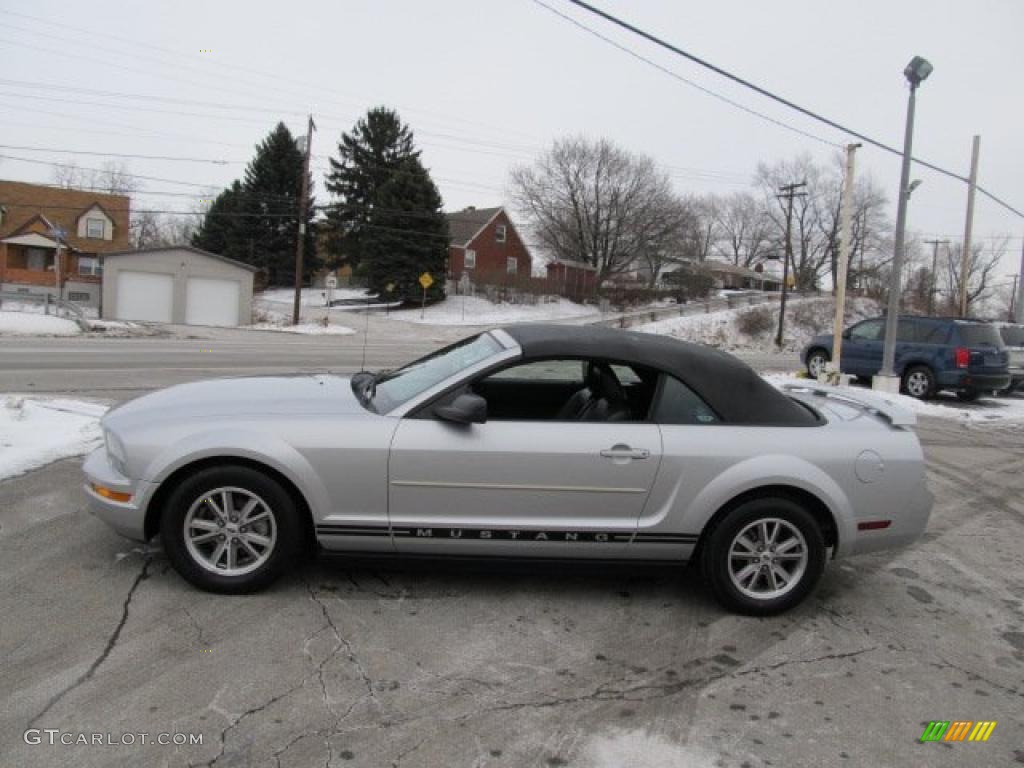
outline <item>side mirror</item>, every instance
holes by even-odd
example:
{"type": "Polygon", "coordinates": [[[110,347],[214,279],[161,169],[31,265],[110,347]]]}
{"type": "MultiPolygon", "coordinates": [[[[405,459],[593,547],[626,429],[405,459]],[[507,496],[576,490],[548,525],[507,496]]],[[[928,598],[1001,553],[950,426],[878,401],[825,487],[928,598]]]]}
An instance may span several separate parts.
{"type": "Polygon", "coordinates": [[[461,424],[486,423],[487,419],[487,402],[483,397],[473,394],[461,394],[449,405],[439,406],[433,410],[438,419],[454,423],[461,424]]]}

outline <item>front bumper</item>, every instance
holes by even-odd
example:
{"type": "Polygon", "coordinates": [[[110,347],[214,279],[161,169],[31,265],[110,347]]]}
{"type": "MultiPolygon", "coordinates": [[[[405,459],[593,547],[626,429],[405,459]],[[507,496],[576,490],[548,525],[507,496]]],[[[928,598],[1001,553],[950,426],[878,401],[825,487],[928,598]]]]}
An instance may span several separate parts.
{"type": "Polygon", "coordinates": [[[91,513],[105,522],[121,535],[141,542],[146,540],[144,526],[146,505],[155,487],[153,484],[142,481],[133,481],[117,472],[109,463],[105,448],[101,447],[89,454],[83,464],[83,471],[86,476],[85,491],[88,498],[88,508],[91,513]],[[124,502],[115,501],[99,495],[92,487],[95,484],[116,491],[131,494],[131,500],[124,502]]]}

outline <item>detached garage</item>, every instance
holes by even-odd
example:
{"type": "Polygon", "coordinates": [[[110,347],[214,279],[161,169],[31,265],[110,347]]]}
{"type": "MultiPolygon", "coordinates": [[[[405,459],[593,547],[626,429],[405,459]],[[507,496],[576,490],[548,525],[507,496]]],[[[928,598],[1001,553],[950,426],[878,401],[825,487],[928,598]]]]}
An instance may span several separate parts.
{"type": "Polygon", "coordinates": [[[236,326],[250,323],[255,268],[240,262],[189,246],[175,246],[104,254],[102,317],[112,319],[209,326],[236,326]]]}

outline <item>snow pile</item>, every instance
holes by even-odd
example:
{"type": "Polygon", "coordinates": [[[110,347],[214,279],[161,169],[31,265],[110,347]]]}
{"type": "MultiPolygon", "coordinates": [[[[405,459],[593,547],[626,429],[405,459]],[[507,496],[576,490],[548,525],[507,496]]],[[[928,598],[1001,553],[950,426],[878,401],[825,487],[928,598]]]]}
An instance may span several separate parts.
{"type": "MultiPolygon", "coordinates": [[[[266,290],[254,296],[255,301],[269,304],[293,306],[294,302],[294,288],[276,288],[266,290]]],[[[327,288],[303,288],[301,296],[301,307],[326,307],[327,298],[327,288]]],[[[357,288],[338,288],[333,291],[332,296],[335,301],[346,299],[364,299],[367,295],[365,289],[357,288]]]]}
{"type": "Polygon", "coordinates": [[[0,336],[8,335],[13,336],[71,336],[80,334],[82,330],[76,322],[55,316],[36,313],[0,310],[0,336]]]}
{"type": "MultiPolygon", "coordinates": [[[[732,351],[754,350],[759,351],[775,350],[774,339],[778,324],[779,306],[774,302],[766,305],[746,307],[656,321],[631,329],[643,332],[667,335],[687,341],[705,344],[732,351]]],[[[834,315],[834,303],[831,298],[792,299],[787,304],[784,345],[786,351],[800,351],[814,335],[831,333],[834,315]]],[[[855,298],[846,302],[845,327],[866,318],[879,316],[882,310],[873,299],[855,298]]]]}
{"type": "MultiPolygon", "coordinates": [[[[941,393],[933,399],[922,401],[903,394],[894,394],[886,392],[883,397],[921,416],[925,416],[955,420],[964,423],[1024,422],[1024,395],[1018,393],[1010,396],[990,397],[983,397],[973,403],[963,403],[950,393],[941,393]]],[[[788,385],[805,386],[812,383],[808,380],[785,374],[765,374],[763,377],[774,386],[781,388],[788,385]]],[[[853,385],[849,388],[854,396],[858,391],[871,392],[869,388],[853,385]]]]}
{"type": "Polygon", "coordinates": [[[29,398],[13,395],[2,395],[0,399],[0,479],[15,476],[56,460],[86,453],[102,443],[99,419],[108,408],[100,404],[74,400],[29,398]]]}
{"type": "Polygon", "coordinates": [[[426,307],[421,319],[421,309],[391,310],[390,319],[433,325],[459,326],[496,325],[511,323],[539,322],[599,315],[597,307],[583,305],[561,297],[548,301],[538,300],[537,304],[531,305],[525,304],[495,303],[483,297],[469,296],[450,296],[444,300],[426,307]]]}
{"type": "Polygon", "coordinates": [[[246,326],[249,330],[272,331],[308,335],[352,335],[356,333],[354,329],[340,325],[325,325],[321,323],[302,323],[298,325],[288,325],[278,322],[267,322],[246,326]]]}

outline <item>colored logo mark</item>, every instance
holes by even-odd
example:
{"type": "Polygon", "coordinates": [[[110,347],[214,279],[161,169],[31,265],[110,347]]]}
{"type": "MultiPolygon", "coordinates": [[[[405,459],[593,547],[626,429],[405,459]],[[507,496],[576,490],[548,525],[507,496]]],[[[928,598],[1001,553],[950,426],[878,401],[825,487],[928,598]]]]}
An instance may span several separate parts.
{"type": "Polygon", "coordinates": [[[930,721],[920,738],[921,743],[938,741],[951,742],[960,742],[964,741],[983,742],[988,741],[997,723],[996,721],[930,721]]]}

